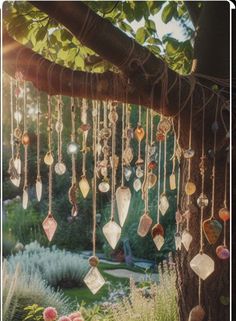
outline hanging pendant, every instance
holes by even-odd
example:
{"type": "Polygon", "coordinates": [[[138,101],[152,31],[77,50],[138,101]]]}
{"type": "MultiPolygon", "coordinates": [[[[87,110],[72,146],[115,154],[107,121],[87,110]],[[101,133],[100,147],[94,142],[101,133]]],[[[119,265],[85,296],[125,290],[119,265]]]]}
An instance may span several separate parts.
{"type": "Polygon", "coordinates": [[[144,173],[143,168],[142,170],[141,166],[137,166],[136,172],[136,176],[139,178],[143,177],[144,173]]]}
{"type": "Polygon", "coordinates": [[[148,169],[152,170],[156,168],[157,165],[155,161],[151,161],[150,163],[149,161],[148,168],[148,169]]]}
{"type": "Polygon", "coordinates": [[[133,152],[131,147],[126,147],[123,154],[123,159],[125,164],[128,165],[132,162],[133,158],[133,152]]]}
{"type": "Polygon", "coordinates": [[[51,241],[54,235],[57,228],[57,223],[52,214],[50,213],[48,213],[47,217],[45,219],[42,224],[44,230],[47,237],[49,241],[51,241]]]}
{"type": "Polygon", "coordinates": [[[160,251],[160,250],[164,244],[164,237],[161,235],[156,235],[153,239],[154,242],[158,250],[160,251]]]}
{"type": "Polygon", "coordinates": [[[86,177],[87,176],[81,176],[81,180],[79,182],[79,186],[82,194],[84,198],[86,198],[89,192],[90,188],[88,181],[86,177]]]}
{"type": "Polygon", "coordinates": [[[116,191],[116,198],[118,214],[120,225],[122,228],[127,217],[131,199],[131,193],[129,188],[124,186],[120,186],[116,191]]]}
{"type": "Polygon", "coordinates": [[[24,132],[21,138],[21,141],[23,145],[29,145],[30,141],[30,138],[27,132],[24,132]]]}
{"type": "Polygon", "coordinates": [[[171,127],[171,122],[166,118],[164,118],[160,120],[158,124],[158,131],[163,132],[165,134],[166,134],[170,131],[171,127]]]}
{"type": "Polygon", "coordinates": [[[14,119],[15,119],[17,124],[20,124],[21,121],[23,116],[22,117],[22,113],[18,110],[14,112],[14,119]]]}
{"type": "Polygon", "coordinates": [[[217,241],[220,235],[222,230],[222,226],[220,222],[214,218],[212,218],[205,220],[203,223],[203,229],[205,236],[207,240],[210,244],[215,244],[217,241]]]}
{"type": "Polygon", "coordinates": [[[141,180],[138,178],[136,178],[133,183],[133,187],[136,192],[137,192],[141,189],[142,185],[141,180]]]}
{"type": "Polygon", "coordinates": [[[230,255],[230,252],[226,246],[222,245],[218,246],[216,249],[216,253],[218,257],[219,258],[223,260],[225,260],[229,259],[230,255]]]}
{"type": "Polygon", "coordinates": [[[79,146],[78,144],[74,142],[70,142],[67,146],[67,153],[70,155],[75,155],[77,154],[79,150],[79,146]]]}
{"type": "Polygon", "coordinates": [[[177,232],[175,234],[175,246],[176,250],[181,250],[182,239],[180,234],[181,233],[177,232]]]}
{"type": "Polygon", "coordinates": [[[195,153],[196,152],[192,149],[190,148],[188,149],[183,151],[183,155],[185,159],[189,159],[193,157],[195,153]]]}
{"type": "Polygon", "coordinates": [[[148,174],[148,188],[150,189],[154,187],[157,181],[157,176],[151,172],[148,174]]]}
{"type": "Polygon", "coordinates": [[[142,237],[145,237],[148,233],[152,224],[153,220],[152,219],[149,215],[149,213],[144,213],[140,218],[139,226],[138,227],[137,234],[142,237]]]}
{"type": "Polygon", "coordinates": [[[66,172],[66,168],[65,164],[61,161],[60,161],[56,163],[55,167],[55,171],[57,175],[62,175],[66,172]]]}
{"type": "Polygon", "coordinates": [[[109,191],[110,190],[110,186],[108,182],[106,181],[102,181],[98,186],[99,191],[103,193],[105,193],[109,191]]]}
{"type": "Polygon", "coordinates": [[[49,151],[48,151],[45,156],[44,159],[44,163],[49,166],[53,164],[54,160],[54,159],[51,152],[49,151]]]}
{"type": "Polygon", "coordinates": [[[63,128],[63,124],[61,120],[59,121],[57,121],[55,125],[55,129],[58,134],[62,132],[63,128]]]}
{"type": "Polygon", "coordinates": [[[137,141],[141,142],[143,139],[145,135],[145,132],[142,126],[140,125],[138,125],[134,132],[135,137],[137,141]]]}
{"type": "Polygon", "coordinates": [[[111,129],[109,128],[103,128],[100,132],[100,139],[104,140],[108,140],[111,136],[111,129]]]}
{"type": "Polygon", "coordinates": [[[185,191],[186,195],[189,195],[190,196],[194,194],[196,190],[196,186],[193,182],[189,181],[188,181],[185,186],[185,191]]]}
{"type": "Polygon", "coordinates": [[[116,109],[113,109],[109,112],[108,117],[109,121],[113,124],[115,124],[118,120],[118,115],[116,111],[114,110],[116,109]]]}
{"type": "Polygon", "coordinates": [[[86,275],[84,279],[84,281],[87,286],[94,295],[100,290],[105,283],[105,281],[103,277],[99,271],[97,267],[91,267],[89,271],[86,275]]]}
{"type": "Polygon", "coordinates": [[[19,140],[20,140],[22,136],[22,132],[20,128],[18,128],[18,127],[14,129],[14,133],[13,133],[15,138],[19,140]]]}
{"type": "Polygon", "coordinates": [[[163,193],[160,197],[159,205],[159,209],[162,215],[164,216],[166,213],[169,207],[169,203],[167,198],[165,194],[163,193]]]}
{"type": "Polygon", "coordinates": [[[203,320],[205,316],[205,312],[201,305],[198,305],[194,307],[190,312],[189,316],[188,321],[203,321],[203,320]]]}
{"type": "Polygon", "coordinates": [[[20,176],[15,165],[15,160],[12,159],[12,157],[9,161],[8,174],[9,172],[11,182],[17,187],[19,187],[20,183],[20,176]]]}
{"type": "Polygon", "coordinates": [[[151,234],[153,239],[158,235],[164,236],[164,229],[162,225],[158,223],[159,224],[155,224],[152,229],[151,234]]]}
{"type": "Polygon", "coordinates": [[[165,135],[163,132],[158,131],[156,134],[156,140],[159,142],[164,141],[166,136],[165,135]]]}
{"type": "Polygon", "coordinates": [[[41,177],[37,177],[36,182],[36,195],[38,202],[41,200],[42,194],[42,184],[41,177]]]}
{"type": "Polygon", "coordinates": [[[198,253],[190,262],[190,266],[195,273],[203,280],[204,280],[214,272],[215,265],[213,260],[207,255],[204,253],[198,253]]]}
{"type": "Polygon", "coordinates": [[[229,220],[230,218],[230,213],[228,209],[226,208],[221,208],[219,211],[219,216],[221,220],[225,222],[229,220]]]}
{"type": "Polygon", "coordinates": [[[207,206],[209,202],[207,196],[205,194],[201,193],[197,200],[197,203],[200,208],[202,207],[205,208],[207,206]]]}
{"type": "Polygon", "coordinates": [[[23,209],[27,209],[28,205],[28,187],[25,186],[23,189],[22,203],[23,209]]]}
{"type": "Polygon", "coordinates": [[[189,248],[193,238],[191,234],[190,234],[188,230],[185,229],[182,234],[182,243],[184,246],[187,252],[188,252],[189,248]]]}
{"type": "Polygon", "coordinates": [[[125,167],[124,170],[124,175],[126,180],[129,181],[131,177],[132,173],[132,171],[130,167],[125,167]]]}
{"type": "Polygon", "coordinates": [[[172,173],[169,178],[170,190],[175,190],[176,188],[176,177],[174,173],[172,173]]]}
{"type": "Polygon", "coordinates": [[[178,211],[177,209],[175,217],[176,223],[176,224],[180,224],[182,221],[182,216],[179,209],[178,211]]]}
{"type": "Polygon", "coordinates": [[[72,205],[76,203],[76,197],[77,185],[76,183],[72,183],[72,184],[68,192],[68,197],[69,201],[72,205]]]}
{"type": "Polygon", "coordinates": [[[103,226],[103,233],[112,249],[116,249],[115,248],[120,238],[121,234],[121,228],[115,221],[111,219],[108,223],[103,226]]]}

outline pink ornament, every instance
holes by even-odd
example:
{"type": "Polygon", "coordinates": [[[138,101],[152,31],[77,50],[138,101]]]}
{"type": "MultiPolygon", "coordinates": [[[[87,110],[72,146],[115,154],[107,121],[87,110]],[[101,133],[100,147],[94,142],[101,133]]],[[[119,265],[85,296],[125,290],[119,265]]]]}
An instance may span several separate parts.
{"type": "Polygon", "coordinates": [[[82,315],[81,314],[78,310],[77,312],[75,312],[71,314],[68,316],[71,320],[72,321],[83,321],[82,315]]]}
{"type": "Polygon", "coordinates": [[[60,321],[70,321],[72,320],[68,317],[66,316],[62,316],[57,320],[60,321]]]}
{"type": "Polygon", "coordinates": [[[48,307],[44,309],[43,313],[43,317],[44,321],[54,321],[56,320],[58,316],[57,311],[55,308],[51,307],[48,307]]]}

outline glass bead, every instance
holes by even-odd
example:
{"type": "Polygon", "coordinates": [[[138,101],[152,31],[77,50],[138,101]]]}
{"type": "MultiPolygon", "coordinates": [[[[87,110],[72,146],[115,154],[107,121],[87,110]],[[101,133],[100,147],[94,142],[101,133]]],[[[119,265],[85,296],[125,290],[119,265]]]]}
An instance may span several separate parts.
{"type": "Polygon", "coordinates": [[[218,257],[219,258],[223,260],[225,260],[229,259],[230,255],[230,252],[226,246],[222,245],[218,246],[216,249],[216,253],[218,257]]]}
{"type": "Polygon", "coordinates": [[[151,172],[151,173],[148,174],[148,188],[150,189],[154,187],[157,181],[157,176],[151,172]]]}
{"type": "Polygon", "coordinates": [[[57,175],[63,175],[66,171],[66,167],[64,163],[60,161],[61,162],[57,162],[55,166],[55,171],[57,175]]]}
{"type": "Polygon", "coordinates": [[[141,180],[138,178],[136,178],[133,183],[133,187],[136,192],[137,192],[141,189],[142,185],[141,180]]]}
{"type": "Polygon", "coordinates": [[[159,205],[159,209],[162,215],[164,216],[167,211],[169,207],[169,202],[165,194],[162,194],[160,197],[159,205]]]}
{"type": "Polygon", "coordinates": [[[139,225],[138,227],[137,234],[142,237],[145,237],[149,231],[152,224],[152,219],[149,215],[149,213],[144,213],[140,218],[139,225]]]}
{"type": "Polygon", "coordinates": [[[209,201],[206,195],[202,193],[201,193],[197,200],[197,203],[200,208],[203,207],[203,208],[207,206],[209,202],[209,201]]]}
{"type": "Polygon", "coordinates": [[[44,230],[47,237],[49,241],[51,241],[54,235],[57,228],[57,223],[55,219],[53,217],[51,213],[48,213],[47,217],[45,219],[42,224],[44,230]]]}
{"type": "Polygon", "coordinates": [[[99,191],[103,193],[105,193],[109,191],[110,190],[110,186],[108,182],[104,181],[102,181],[98,186],[99,191]]]}
{"type": "Polygon", "coordinates": [[[23,145],[28,145],[30,143],[30,139],[28,133],[24,133],[21,138],[21,140],[23,145]]]}
{"type": "Polygon", "coordinates": [[[158,235],[154,237],[153,240],[158,250],[160,251],[160,250],[164,244],[164,237],[162,235],[158,235]]]}
{"type": "Polygon", "coordinates": [[[176,177],[174,173],[172,173],[169,178],[170,190],[175,190],[176,188],[176,177]]]}
{"type": "Polygon", "coordinates": [[[218,239],[220,235],[222,230],[222,226],[220,222],[213,218],[212,218],[205,220],[203,223],[203,229],[205,236],[207,240],[210,244],[215,244],[218,239]]]}
{"type": "Polygon", "coordinates": [[[203,280],[208,279],[206,278],[214,272],[215,265],[214,262],[209,256],[204,253],[198,253],[190,262],[190,266],[195,273],[203,280]]]}
{"type": "Polygon", "coordinates": [[[87,286],[94,295],[100,290],[105,283],[105,281],[103,277],[99,271],[97,267],[91,267],[91,268],[87,274],[84,279],[84,281],[87,286]]]}
{"type": "Polygon", "coordinates": [[[124,175],[126,180],[129,181],[131,177],[132,173],[132,171],[130,167],[125,167],[124,170],[124,175]]]}
{"type": "Polygon", "coordinates": [[[54,159],[51,152],[47,152],[44,158],[44,163],[49,166],[53,164],[54,160],[54,159]]]}
{"type": "Polygon", "coordinates": [[[166,133],[170,131],[171,127],[171,122],[166,118],[164,118],[160,120],[158,124],[158,130],[166,134],[166,133]]]}
{"type": "Polygon", "coordinates": [[[230,213],[228,209],[226,208],[221,208],[219,211],[219,215],[220,219],[224,221],[225,222],[229,220],[230,218],[230,213]]]}
{"type": "Polygon", "coordinates": [[[100,132],[100,137],[103,141],[104,139],[107,140],[111,137],[111,129],[109,128],[103,128],[100,132]]]}
{"type": "Polygon", "coordinates": [[[183,151],[183,155],[185,159],[189,159],[193,157],[195,153],[196,152],[192,149],[191,148],[187,149],[183,151]]]}
{"type": "Polygon", "coordinates": [[[143,177],[144,173],[143,168],[142,170],[141,166],[138,166],[136,170],[136,176],[139,178],[143,177]]]}
{"type": "Polygon", "coordinates": [[[182,239],[180,233],[178,232],[176,233],[175,234],[175,244],[176,250],[181,250],[182,239]]]}
{"type": "Polygon", "coordinates": [[[188,232],[190,231],[184,230],[182,234],[182,243],[184,246],[187,252],[188,252],[189,248],[193,238],[191,234],[188,232]]]}
{"type": "Polygon", "coordinates": [[[42,194],[42,182],[40,177],[39,176],[36,180],[36,195],[38,202],[41,200],[42,194]]]}
{"type": "Polygon", "coordinates": [[[135,138],[140,142],[142,141],[145,135],[145,133],[143,127],[139,125],[139,127],[138,125],[134,132],[135,138]]]}
{"type": "Polygon", "coordinates": [[[14,114],[14,118],[18,124],[21,122],[22,118],[22,113],[19,111],[15,111],[14,114]]]}
{"type": "Polygon", "coordinates": [[[79,150],[79,146],[78,144],[74,142],[70,142],[69,144],[68,142],[67,149],[67,153],[70,155],[75,155],[77,154],[79,150]]]}
{"type": "Polygon", "coordinates": [[[29,199],[28,192],[28,188],[26,187],[25,186],[23,190],[22,203],[23,209],[27,209],[28,205],[28,197],[29,199]]]}
{"type": "Polygon", "coordinates": [[[203,321],[203,320],[205,316],[205,312],[203,308],[201,307],[203,306],[198,305],[194,307],[190,312],[189,316],[188,321],[203,321]]]}
{"type": "Polygon", "coordinates": [[[79,187],[84,198],[86,198],[89,192],[90,188],[87,178],[84,176],[82,176],[80,181],[79,182],[79,187]]]}
{"type": "Polygon", "coordinates": [[[193,195],[194,194],[196,190],[196,186],[193,182],[189,181],[188,181],[185,186],[185,193],[190,196],[191,195],[193,195]]]}
{"type": "Polygon", "coordinates": [[[90,266],[94,267],[98,266],[99,262],[99,258],[96,256],[90,256],[88,261],[89,261],[90,266]]]}
{"type": "Polygon", "coordinates": [[[131,199],[131,192],[129,188],[124,186],[120,186],[122,187],[117,188],[116,193],[116,198],[118,214],[120,225],[122,228],[127,217],[131,199]]]}
{"type": "Polygon", "coordinates": [[[112,220],[111,219],[108,223],[103,226],[103,233],[112,249],[116,249],[115,248],[120,238],[121,234],[121,228],[117,223],[112,220]]]}

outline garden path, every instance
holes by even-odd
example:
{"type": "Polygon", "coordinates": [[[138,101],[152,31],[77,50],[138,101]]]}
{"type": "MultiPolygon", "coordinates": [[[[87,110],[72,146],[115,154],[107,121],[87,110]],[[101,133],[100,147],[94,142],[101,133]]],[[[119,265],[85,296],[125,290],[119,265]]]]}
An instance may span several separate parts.
{"type": "Polygon", "coordinates": [[[146,280],[150,280],[154,282],[158,282],[159,278],[157,273],[149,274],[151,275],[146,275],[142,273],[134,272],[129,270],[123,269],[115,269],[113,270],[104,270],[104,272],[113,276],[123,278],[131,278],[136,282],[141,282],[146,280]]]}

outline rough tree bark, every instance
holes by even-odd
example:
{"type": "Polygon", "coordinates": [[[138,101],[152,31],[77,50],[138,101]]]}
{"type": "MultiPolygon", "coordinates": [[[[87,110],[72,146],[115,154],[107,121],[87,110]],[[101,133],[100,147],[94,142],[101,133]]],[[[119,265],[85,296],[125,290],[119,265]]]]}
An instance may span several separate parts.
{"type": "MultiPolygon", "coordinates": [[[[95,14],[82,2],[68,2],[32,1],[32,4],[52,17],[69,29],[84,45],[94,50],[98,55],[117,66],[121,70],[120,74],[107,73],[99,76],[77,71],[73,74],[76,80],[73,85],[73,91],[75,95],[100,99],[116,99],[124,102],[127,93],[129,102],[138,103],[139,101],[148,108],[153,104],[154,109],[167,115],[174,116],[178,111],[178,94],[181,89],[181,101],[185,101],[189,93],[189,79],[182,77],[181,88],[179,86],[178,75],[169,69],[167,70],[168,78],[168,88],[174,84],[162,109],[160,108],[162,87],[163,82],[159,81],[153,88],[154,81],[163,71],[164,65],[162,61],[120,31],[109,22],[95,14]],[[116,82],[116,91],[112,86],[116,82]],[[150,99],[153,93],[153,101],[150,99]]],[[[177,255],[176,265],[178,298],[180,317],[180,321],[187,321],[190,310],[198,303],[198,279],[189,266],[190,260],[198,253],[199,247],[200,214],[196,204],[196,200],[200,193],[200,187],[199,160],[201,155],[202,97],[203,93],[208,101],[212,93],[211,86],[214,82],[199,75],[229,79],[229,73],[229,4],[225,1],[209,2],[205,1],[201,10],[192,10],[197,30],[197,36],[195,42],[195,65],[194,72],[197,83],[192,94],[193,108],[193,137],[192,146],[195,151],[195,155],[192,164],[192,178],[197,186],[196,196],[192,197],[192,215],[190,225],[190,232],[194,238],[188,253],[183,249],[177,255]]],[[[38,55],[34,55],[30,49],[23,49],[16,62],[16,58],[21,46],[6,34],[3,39],[5,44],[16,46],[14,50],[5,51],[4,60],[4,69],[13,76],[17,67],[21,66],[29,79],[41,89],[53,93],[58,93],[63,89],[63,94],[72,94],[71,78],[72,72],[66,69],[62,72],[63,86],[58,81],[61,74],[61,67],[55,65],[51,68],[53,80],[53,86],[49,86],[50,81],[45,82],[45,74],[52,64],[48,61],[43,61],[38,55]],[[28,61],[27,66],[36,66],[25,70],[24,61],[28,61]],[[37,67],[42,61],[42,73],[37,67]]],[[[210,246],[204,239],[205,251],[215,260],[215,271],[203,284],[202,303],[207,313],[205,320],[224,321],[229,321],[229,307],[220,303],[220,296],[229,297],[228,262],[220,261],[215,255],[215,246],[210,246]]],[[[224,166],[226,155],[225,148],[227,144],[226,134],[221,120],[219,120],[219,129],[217,133],[216,174],[216,218],[219,208],[223,206],[224,166]]],[[[211,130],[217,101],[215,97],[206,105],[206,119],[205,123],[206,137],[205,145],[208,167],[206,175],[205,193],[211,200],[211,175],[212,159],[207,152],[213,146],[213,134],[211,130]]],[[[189,113],[190,101],[180,114],[181,128],[180,144],[183,149],[188,148],[189,113]]],[[[186,163],[183,159],[181,164],[183,176],[182,181],[182,191],[186,177],[186,163]]],[[[210,204],[203,215],[207,219],[210,215],[210,204]]],[[[223,117],[228,124],[228,112],[223,111],[223,117]]],[[[182,196],[182,207],[185,208],[185,199],[183,191],[182,196]]],[[[222,243],[222,234],[217,244],[222,243]]],[[[177,121],[175,116],[175,126],[177,121]]],[[[189,2],[190,7],[194,9],[189,2]]]]}

